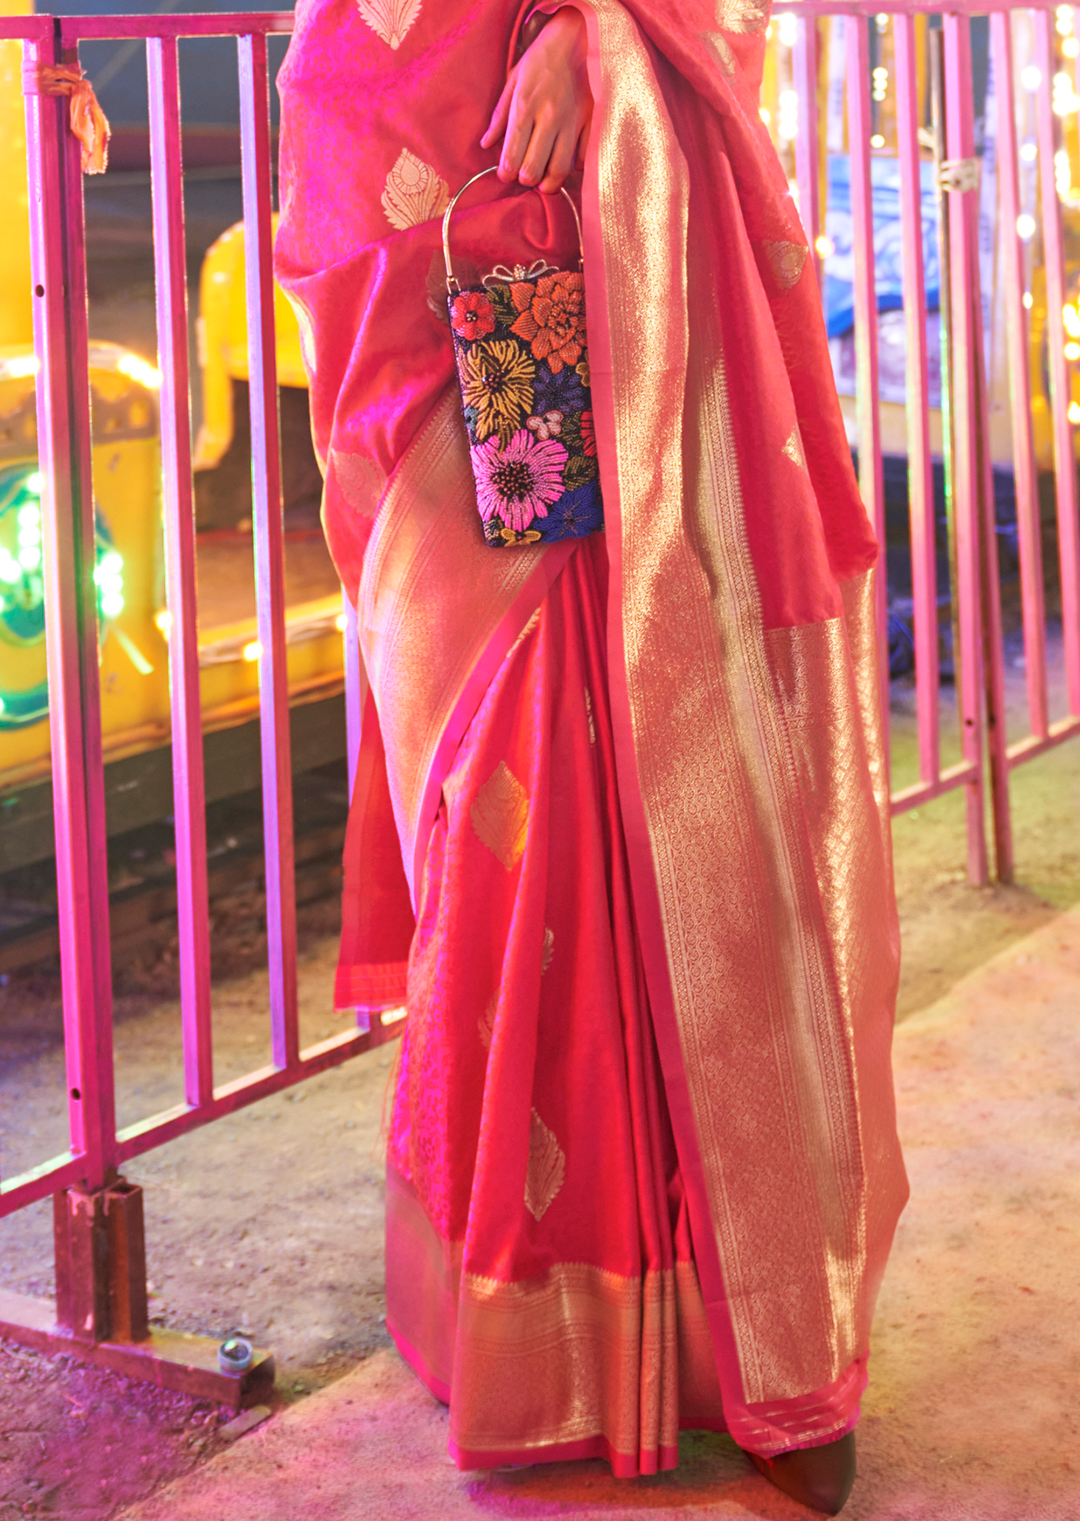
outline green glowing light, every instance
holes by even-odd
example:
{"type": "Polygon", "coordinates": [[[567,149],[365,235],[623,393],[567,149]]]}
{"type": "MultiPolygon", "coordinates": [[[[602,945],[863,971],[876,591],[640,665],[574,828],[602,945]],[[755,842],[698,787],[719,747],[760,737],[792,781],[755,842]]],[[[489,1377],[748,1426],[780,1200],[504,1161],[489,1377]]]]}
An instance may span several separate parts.
{"type": "Polygon", "coordinates": [[[43,488],[43,475],[39,472],[35,472],[26,477],[24,484],[25,491],[33,495],[40,495],[43,488]]]}
{"type": "Polygon", "coordinates": [[[32,572],[38,569],[41,564],[42,556],[39,547],[28,545],[21,548],[18,557],[18,562],[24,571],[32,572]]]}

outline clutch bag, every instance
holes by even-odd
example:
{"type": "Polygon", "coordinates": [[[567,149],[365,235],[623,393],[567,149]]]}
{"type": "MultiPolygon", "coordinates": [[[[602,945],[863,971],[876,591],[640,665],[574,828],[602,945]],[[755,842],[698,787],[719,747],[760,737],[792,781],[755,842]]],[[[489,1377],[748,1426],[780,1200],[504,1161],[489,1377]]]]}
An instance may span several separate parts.
{"type": "MultiPolygon", "coordinates": [[[[586,536],[604,527],[591,396],[583,269],[561,270],[540,259],[528,267],[498,265],[477,285],[462,288],[454,276],[449,241],[451,215],[460,196],[493,168],[471,178],[449,202],[442,222],[451,333],[484,541],[494,547],[512,547],[586,536]]],[[[581,248],[581,225],[576,206],[565,189],[561,192],[573,211],[581,248]]]]}

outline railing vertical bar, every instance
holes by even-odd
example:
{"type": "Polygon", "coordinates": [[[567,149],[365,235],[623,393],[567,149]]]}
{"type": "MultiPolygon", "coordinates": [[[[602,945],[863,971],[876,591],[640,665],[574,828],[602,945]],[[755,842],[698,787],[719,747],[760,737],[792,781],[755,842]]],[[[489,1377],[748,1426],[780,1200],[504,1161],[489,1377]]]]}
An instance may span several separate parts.
{"type": "Polygon", "coordinates": [[[1032,425],[1028,321],[1024,301],[1024,259],[1017,225],[1021,204],[1015,113],[1015,87],[1009,13],[1000,12],[990,18],[991,44],[997,105],[997,131],[1001,224],[999,230],[1007,341],[1014,482],[1019,541],[1021,591],[1029,729],[1040,739],[1048,735],[1045,614],[1040,511],[1032,425]]]}
{"type": "Polygon", "coordinates": [[[188,359],[187,292],[177,39],[150,37],[147,42],[147,63],[159,365],[161,369],[161,433],[166,579],[169,616],[169,664],[179,956],[186,1098],[189,1104],[206,1103],[213,1095],[213,1066],[204,781],[197,623],[195,545],[188,359]]]}
{"type": "Polygon", "coordinates": [[[814,17],[798,17],[793,62],[794,83],[798,101],[798,130],[795,142],[796,172],[800,216],[808,241],[815,270],[820,285],[821,279],[821,257],[817,244],[823,230],[820,203],[819,116],[817,92],[819,57],[817,23],[814,17]]]}
{"type": "Polygon", "coordinates": [[[60,54],[55,36],[24,46],[30,212],[39,462],[43,483],[43,561],[56,857],[57,900],[71,1148],[86,1156],[88,1186],[102,1185],[116,1151],[106,841],[98,657],[90,401],[82,178],[79,145],[66,126],[68,102],[37,94],[39,67],[77,62],[77,55],[60,54]]]}
{"type": "Polygon", "coordinates": [[[872,129],[868,20],[849,14],[845,18],[845,52],[850,160],[851,207],[853,228],[853,294],[856,354],[856,401],[860,489],[882,549],[876,580],[876,611],[879,640],[884,735],[887,743],[889,719],[889,686],[885,552],[886,534],[880,416],[878,405],[879,368],[870,148],[872,129]]]}
{"type": "Polygon", "coordinates": [[[918,136],[919,119],[914,20],[910,15],[896,15],[894,27],[906,355],[908,479],[915,650],[917,731],[921,780],[935,783],[940,776],[939,681],[936,544],[930,426],[926,293],[923,251],[921,163],[918,136]]]}
{"type": "MultiPolygon", "coordinates": [[[[980,580],[980,389],[976,368],[982,363],[981,324],[976,325],[976,313],[980,308],[974,191],[949,190],[945,192],[949,205],[951,348],[949,369],[953,398],[953,483],[956,541],[957,584],[951,589],[958,611],[961,741],[964,757],[978,765],[978,781],[968,788],[969,877],[976,885],[988,880],[984,811],[983,751],[983,603],[980,580]]],[[[947,151],[950,161],[970,158],[974,152],[970,115],[970,49],[969,20],[966,14],[943,17],[947,151]]]]}
{"type": "Polygon", "coordinates": [[[1047,298],[1047,329],[1056,493],[1059,562],[1068,707],[1071,714],[1080,714],[1080,531],[1076,465],[1073,443],[1073,424],[1069,421],[1070,388],[1062,316],[1066,290],[1062,217],[1056,182],[1055,152],[1058,144],[1051,98],[1051,83],[1055,70],[1052,11],[1034,12],[1035,60],[1043,78],[1036,95],[1036,112],[1043,243],[1047,298]]]}
{"type": "Polygon", "coordinates": [[[295,1067],[299,1056],[297,1003],[295,888],[285,612],[284,557],[273,300],[269,88],[266,36],[260,33],[238,36],[250,406],[253,465],[253,511],[259,642],[262,650],[259,665],[265,870],[273,1061],[279,1066],[295,1067]]]}

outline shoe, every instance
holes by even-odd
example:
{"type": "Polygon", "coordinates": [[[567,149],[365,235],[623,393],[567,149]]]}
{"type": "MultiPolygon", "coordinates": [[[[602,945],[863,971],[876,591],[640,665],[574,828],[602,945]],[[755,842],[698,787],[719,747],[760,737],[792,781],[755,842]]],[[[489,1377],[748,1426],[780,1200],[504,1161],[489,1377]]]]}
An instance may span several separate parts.
{"type": "Polygon", "coordinates": [[[747,1453],[757,1469],[776,1487],[802,1505],[834,1517],[840,1512],[850,1495],[856,1475],[856,1452],[854,1431],[825,1445],[782,1453],[771,1459],[747,1453]]]}

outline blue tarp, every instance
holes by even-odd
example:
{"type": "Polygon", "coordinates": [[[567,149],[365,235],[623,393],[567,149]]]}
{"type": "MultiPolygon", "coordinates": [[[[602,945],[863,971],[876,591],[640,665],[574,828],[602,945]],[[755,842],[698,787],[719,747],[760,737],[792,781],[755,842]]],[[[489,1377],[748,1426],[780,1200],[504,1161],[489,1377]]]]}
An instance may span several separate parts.
{"type": "MultiPolygon", "coordinates": [[[[827,329],[830,338],[848,332],[854,324],[852,281],[853,269],[850,162],[847,155],[831,154],[827,160],[827,198],[825,228],[835,250],[824,262],[824,301],[827,329]]],[[[879,313],[903,308],[901,225],[899,199],[900,175],[898,158],[875,156],[871,160],[871,177],[877,305],[879,313]]],[[[936,310],[939,302],[939,272],[934,164],[924,161],[920,166],[924,270],[927,310],[936,310]]]]}

